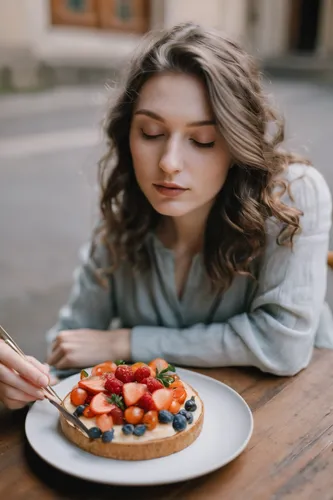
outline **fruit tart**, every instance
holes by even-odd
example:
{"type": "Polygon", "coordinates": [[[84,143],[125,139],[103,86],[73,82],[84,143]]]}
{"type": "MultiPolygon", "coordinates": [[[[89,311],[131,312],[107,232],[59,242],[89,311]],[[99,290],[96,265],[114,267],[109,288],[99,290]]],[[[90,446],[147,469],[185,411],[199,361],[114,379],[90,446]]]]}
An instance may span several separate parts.
{"type": "Polygon", "coordinates": [[[60,420],[62,431],[69,440],[87,452],[104,457],[122,460],[142,460],[158,458],[178,452],[192,444],[200,434],[202,428],[204,415],[204,405],[197,392],[178,376],[174,367],[159,357],[147,364],[140,362],[130,365],[120,361],[108,361],[93,367],[90,375],[83,369],[79,381],[72,390],[64,399],[62,403],[67,410],[79,417],[89,430],[89,437],[71,424],[60,414],[60,420]]]}

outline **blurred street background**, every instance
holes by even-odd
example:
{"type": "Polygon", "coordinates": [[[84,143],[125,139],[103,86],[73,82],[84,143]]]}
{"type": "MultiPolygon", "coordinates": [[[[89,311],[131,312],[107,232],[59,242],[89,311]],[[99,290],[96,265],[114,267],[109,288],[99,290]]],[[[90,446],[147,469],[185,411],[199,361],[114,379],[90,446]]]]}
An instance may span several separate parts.
{"type": "MultiPolygon", "coordinates": [[[[114,84],[123,65],[143,34],[149,29],[172,25],[179,21],[192,20],[221,29],[240,41],[259,61],[265,76],[265,89],[285,117],[287,122],[285,146],[309,157],[333,188],[333,0],[161,0],[70,0],[0,0],[0,322],[16,339],[25,351],[43,360],[45,356],[45,333],[55,322],[59,308],[67,299],[80,246],[88,239],[97,214],[97,163],[105,149],[102,133],[102,122],[114,84]]],[[[333,305],[332,271],[328,273],[328,302],[333,305]]]]}

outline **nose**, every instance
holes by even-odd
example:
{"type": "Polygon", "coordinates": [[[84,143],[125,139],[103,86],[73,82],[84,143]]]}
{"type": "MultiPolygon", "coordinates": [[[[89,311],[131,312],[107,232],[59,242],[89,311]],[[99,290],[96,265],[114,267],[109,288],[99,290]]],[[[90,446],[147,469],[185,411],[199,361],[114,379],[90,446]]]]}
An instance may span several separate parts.
{"type": "Polygon", "coordinates": [[[183,169],[183,162],[182,155],[181,146],[178,141],[174,139],[170,139],[166,144],[162,155],[160,159],[159,166],[166,174],[172,175],[179,172],[183,169]]]}

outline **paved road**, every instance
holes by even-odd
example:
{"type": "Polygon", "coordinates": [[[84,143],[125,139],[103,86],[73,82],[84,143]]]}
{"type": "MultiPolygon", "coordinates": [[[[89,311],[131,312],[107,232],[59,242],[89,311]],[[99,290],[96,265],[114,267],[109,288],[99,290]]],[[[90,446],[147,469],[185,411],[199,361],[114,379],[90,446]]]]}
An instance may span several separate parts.
{"type": "MultiPolygon", "coordinates": [[[[67,297],[79,246],[88,238],[96,211],[97,190],[96,181],[96,164],[103,151],[100,131],[109,91],[102,87],[63,88],[39,94],[0,97],[0,231],[1,237],[0,260],[0,321],[19,340],[24,350],[43,359],[45,351],[44,333],[54,323],[58,309],[67,297]]],[[[333,185],[332,154],[333,132],[333,90],[306,83],[276,81],[268,83],[267,89],[287,118],[287,146],[309,155],[319,170],[323,172],[332,189],[333,185]]],[[[329,302],[333,304],[333,288],[329,279],[329,302]]]]}

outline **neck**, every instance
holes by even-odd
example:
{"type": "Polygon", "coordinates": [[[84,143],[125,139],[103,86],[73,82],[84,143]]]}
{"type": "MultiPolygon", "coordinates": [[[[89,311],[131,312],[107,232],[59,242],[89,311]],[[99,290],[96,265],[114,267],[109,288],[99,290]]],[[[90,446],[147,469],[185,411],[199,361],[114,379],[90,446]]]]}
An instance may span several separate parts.
{"type": "Polygon", "coordinates": [[[164,245],[176,252],[174,253],[184,254],[184,253],[193,255],[201,251],[203,246],[205,229],[210,207],[207,209],[202,209],[202,206],[201,209],[178,217],[164,217],[158,231],[158,235],[164,245]]]}

